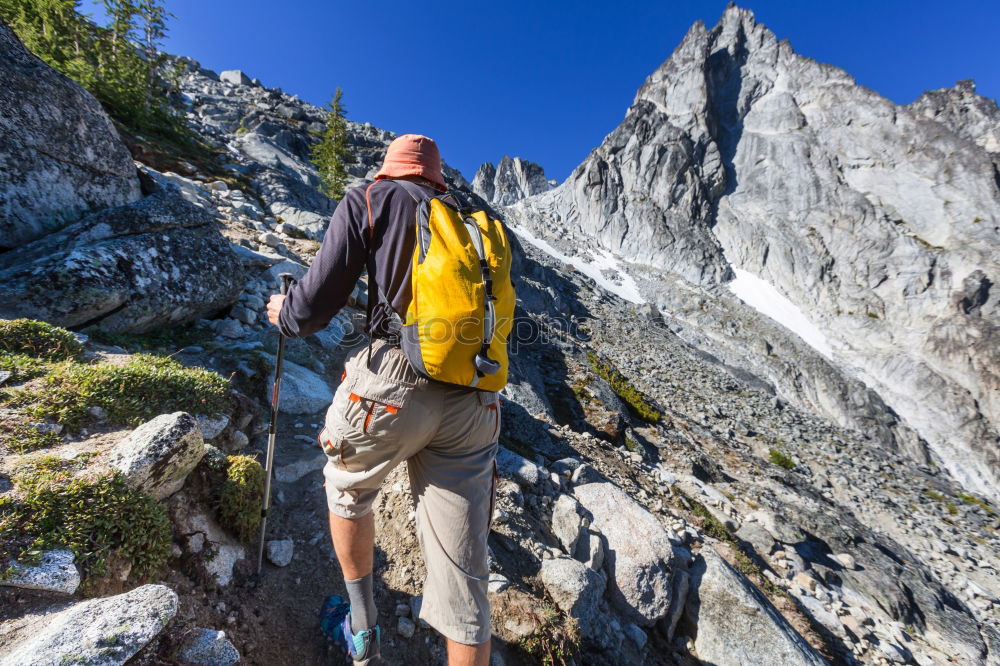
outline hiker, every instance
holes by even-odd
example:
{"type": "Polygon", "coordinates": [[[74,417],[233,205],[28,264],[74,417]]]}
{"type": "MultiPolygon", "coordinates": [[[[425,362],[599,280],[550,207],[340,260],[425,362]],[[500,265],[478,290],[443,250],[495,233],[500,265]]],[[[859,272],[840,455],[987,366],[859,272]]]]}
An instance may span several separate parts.
{"type": "Polygon", "coordinates": [[[284,295],[271,296],[267,316],[286,336],[305,337],[325,327],[347,301],[363,269],[368,268],[368,328],[371,343],[348,358],[343,376],[319,437],[328,458],[324,473],[332,539],[345,579],[349,604],[336,597],[324,607],[324,628],[342,634],[354,663],[363,663],[379,654],[380,629],[373,594],[374,519],[371,508],[384,479],[400,462],[406,461],[416,514],[416,528],[427,571],[419,616],[446,637],[449,665],[485,665],[489,662],[491,629],[488,591],[487,539],[495,495],[495,458],[500,425],[499,390],[506,381],[506,336],[515,298],[510,280],[510,252],[500,224],[446,191],[437,143],[422,135],[403,135],[392,142],[374,182],[348,191],[336,209],[316,257],[304,277],[284,295]],[[404,318],[448,324],[449,336],[430,335],[431,326],[404,326],[404,318]]]}

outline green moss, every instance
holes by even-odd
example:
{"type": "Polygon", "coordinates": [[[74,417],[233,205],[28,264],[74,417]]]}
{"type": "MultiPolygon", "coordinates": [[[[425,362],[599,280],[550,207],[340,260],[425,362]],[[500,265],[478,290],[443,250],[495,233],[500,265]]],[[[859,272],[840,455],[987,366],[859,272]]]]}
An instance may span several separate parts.
{"type": "Polygon", "coordinates": [[[968,504],[975,505],[985,510],[989,515],[994,516],[998,515],[996,510],[994,509],[985,501],[969,494],[961,492],[957,494],[958,499],[968,504]]]}
{"type": "Polygon", "coordinates": [[[625,446],[627,450],[634,453],[643,454],[644,452],[643,448],[639,442],[631,436],[627,435],[625,439],[625,446]]]}
{"type": "Polygon", "coordinates": [[[769,459],[771,463],[789,470],[793,469],[795,465],[794,461],[786,454],[777,448],[769,448],[769,459]]]}
{"type": "Polygon", "coordinates": [[[26,453],[54,445],[62,441],[60,436],[52,432],[43,432],[24,422],[1,422],[0,427],[0,445],[20,454],[26,453]]]}
{"type": "Polygon", "coordinates": [[[656,423],[660,421],[662,415],[645,395],[637,389],[615,368],[609,362],[603,361],[593,352],[588,352],[587,356],[589,364],[595,373],[608,382],[612,389],[636,417],[648,423],[656,423]]]}
{"type": "Polygon", "coordinates": [[[171,527],[163,507],[151,497],[128,486],[119,473],[106,474],[94,479],[72,478],[65,466],[66,461],[46,457],[34,463],[35,467],[22,470],[13,476],[19,497],[0,497],[0,539],[5,545],[20,544],[20,552],[8,553],[29,561],[48,549],[63,548],[71,550],[83,578],[82,589],[88,593],[103,578],[109,575],[108,561],[112,555],[130,569],[129,576],[142,581],[154,574],[165,562],[170,553],[171,527]]]}
{"type": "Polygon", "coordinates": [[[561,666],[575,663],[580,647],[580,636],[578,623],[574,619],[562,614],[551,603],[546,603],[539,608],[539,616],[543,624],[536,632],[520,641],[520,646],[531,658],[532,662],[544,666],[561,666]]]}
{"type": "Polygon", "coordinates": [[[216,413],[225,409],[230,383],[215,373],[199,368],[187,368],[170,359],[146,355],[135,355],[125,366],[110,363],[88,364],[65,363],[56,367],[46,378],[42,386],[14,394],[13,402],[24,405],[29,416],[41,419],[52,419],[73,430],[87,421],[89,407],[98,406],[104,409],[110,421],[130,425],[138,425],[160,414],[180,410],[196,414],[216,413]]]}
{"type": "Polygon", "coordinates": [[[15,320],[0,320],[0,355],[26,355],[36,359],[48,361],[60,361],[79,357],[83,350],[81,343],[67,330],[39,321],[27,319],[17,319],[15,320]]]}
{"type": "Polygon", "coordinates": [[[931,489],[924,489],[923,494],[930,499],[936,501],[943,501],[945,496],[931,489]]]}
{"type": "Polygon", "coordinates": [[[950,503],[950,502],[946,504],[946,509],[950,515],[955,516],[953,515],[957,515],[958,511],[956,506],[952,503],[950,503]]]}
{"type": "Polygon", "coordinates": [[[878,319],[880,318],[878,314],[872,312],[868,312],[867,315],[870,318],[874,319],[878,319]]]}
{"type": "Polygon", "coordinates": [[[228,530],[244,541],[248,541],[256,535],[260,526],[264,479],[264,470],[258,461],[249,456],[229,456],[227,460],[226,480],[222,485],[219,496],[219,522],[228,530]]]}

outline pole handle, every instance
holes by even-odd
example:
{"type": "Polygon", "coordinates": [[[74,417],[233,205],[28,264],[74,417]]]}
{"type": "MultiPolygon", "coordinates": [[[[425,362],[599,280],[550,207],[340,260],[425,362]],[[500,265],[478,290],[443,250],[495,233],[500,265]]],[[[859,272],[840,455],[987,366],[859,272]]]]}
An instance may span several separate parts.
{"type": "Polygon", "coordinates": [[[283,295],[287,295],[289,289],[293,281],[293,275],[290,273],[280,273],[279,277],[281,281],[280,293],[283,295]]]}

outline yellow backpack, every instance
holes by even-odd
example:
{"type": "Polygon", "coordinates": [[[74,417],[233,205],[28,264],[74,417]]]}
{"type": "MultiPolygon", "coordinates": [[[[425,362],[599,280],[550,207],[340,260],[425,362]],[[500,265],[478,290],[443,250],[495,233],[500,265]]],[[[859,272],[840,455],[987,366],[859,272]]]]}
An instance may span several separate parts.
{"type": "MultiPolygon", "coordinates": [[[[400,319],[379,286],[377,297],[400,329],[400,345],[416,372],[432,380],[487,391],[498,391],[506,385],[508,374],[507,341],[513,324],[515,293],[510,277],[511,250],[501,221],[490,217],[485,210],[470,206],[456,194],[449,193],[428,198],[420,187],[406,180],[394,180],[417,202],[416,239],[411,266],[411,298],[404,320],[400,319]]],[[[368,205],[369,220],[372,225],[370,199],[368,205]]]]}

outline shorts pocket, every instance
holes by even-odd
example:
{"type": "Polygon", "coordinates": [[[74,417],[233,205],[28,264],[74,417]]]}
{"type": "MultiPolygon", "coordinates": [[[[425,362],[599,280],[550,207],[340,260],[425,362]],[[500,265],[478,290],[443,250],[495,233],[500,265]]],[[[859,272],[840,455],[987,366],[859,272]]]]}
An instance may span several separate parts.
{"type": "Polygon", "coordinates": [[[344,415],[345,424],[354,432],[376,440],[396,440],[401,434],[404,415],[416,386],[413,384],[381,377],[365,369],[358,369],[348,395],[344,415]]]}

